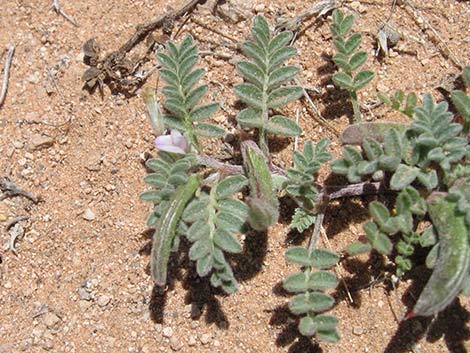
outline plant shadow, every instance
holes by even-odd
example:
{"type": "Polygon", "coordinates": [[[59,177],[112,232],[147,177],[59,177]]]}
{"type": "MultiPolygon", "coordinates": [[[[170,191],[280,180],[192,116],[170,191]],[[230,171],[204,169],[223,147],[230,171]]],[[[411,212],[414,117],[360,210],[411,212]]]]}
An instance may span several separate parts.
{"type": "Polygon", "coordinates": [[[288,353],[324,353],[320,346],[311,339],[303,336],[300,334],[297,327],[298,323],[298,319],[290,313],[288,306],[285,304],[277,307],[273,310],[269,324],[274,327],[283,327],[276,339],[275,344],[279,347],[284,347],[289,346],[288,353]]]}
{"type": "MultiPolygon", "coordinates": [[[[174,289],[176,281],[182,282],[182,286],[187,292],[185,298],[185,303],[191,304],[190,318],[194,320],[199,320],[203,313],[207,324],[215,323],[220,328],[228,328],[228,321],[226,316],[221,307],[218,296],[226,296],[223,291],[212,288],[207,277],[201,278],[198,277],[193,262],[189,260],[188,253],[190,245],[183,237],[179,245],[179,252],[171,254],[168,266],[168,275],[167,284],[165,288],[155,285],[152,290],[149,305],[150,316],[153,321],[157,323],[163,323],[165,319],[165,308],[167,301],[167,293],[174,289]]],[[[150,240],[140,250],[140,254],[150,254],[152,244],[150,240]]],[[[144,236],[148,238],[148,233],[153,233],[153,230],[144,231],[144,236]]],[[[146,273],[150,274],[150,265],[147,265],[146,273]]]]}
{"type": "MultiPolygon", "coordinates": [[[[470,339],[470,312],[460,302],[459,297],[453,303],[434,317],[414,317],[400,322],[398,329],[385,348],[384,353],[404,353],[409,351],[409,348],[414,346],[419,340],[424,338],[428,343],[434,343],[442,338],[450,353],[464,353],[468,352],[468,346],[464,343],[470,339]]],[[[412,284],[403,295],[402,301],[410,311],[411,310],[424,287],[429,277],[427,273],[423,277],[423,266],[418,266],[410,272],[410,276],[413,280],[412,284]]],[[[424,272],[430,272],[429,270],[425,270],[424,272]]]]}
{"type": "Polygon", "coordinates": [[[390,282],[385,280],[385,273],[393,270],[392,265],[387,265],[384,256],[376,252],[372,252],[366,261],[362,261],[356,258],[347,258],[341,262],[342,266],[350,275],[341,277],[340,282],[332,296],[334,297],[336,302],[347,300],[349,301],[352,308],[359,308],[362,304],[362,293],[364,289],[369,289],[380,283],[384,286],[386,291],[390,292],[393,288],[390,282]]]}
{"type": "MultiPolygon", "coordinates": [[[[149,303],[150,317],[155,323],[163,323],[165,319],[165,307],[167,303],[167,293],[173,290],[177,281],[181,282],[183,287],[186,291],[185,298],[185,303],[191,305],[190,318],[198,321],[203,315],[207,325],[215,323],[218,328],[225,329],[229,328],[229,321],[221,306],[219,298],[228,296],[222,289],[212,287],[208,276],[200,278],[197,273],[194,262],[189,259],[188,255],[191,245],[185,238],[181,236],[178,252],[172,253],[168,265],[167,283],[165,288],[157,286],[153,287],[149,303]]],[[[267,232],[256,232],[250,231],[246,235],[243,252],[229,257],[228,261],[232,263],[232,268],[237,281],[245,281],[255,276],[261,271],[267,251],[267,232]]],[[[152,244],[151,238],[153,233],[153,228],[143,232],[143,237],[148,240],[139,251],[141,255],[150,255],[152,244]]],[[[146,273],[150,275],[150,264],[146,269],[146,273]]]]}
{"type": "Polygon", "coordinates": [[[235,276],[238,281],[245,281],[250,279],[257,275],[262,269],[267,252],[268,233],[266,231],[260,232],[250,230],[245,233],[245,238],[242,253],[232,255],[231,258],[233,262],[232,268],[235,276]]]}

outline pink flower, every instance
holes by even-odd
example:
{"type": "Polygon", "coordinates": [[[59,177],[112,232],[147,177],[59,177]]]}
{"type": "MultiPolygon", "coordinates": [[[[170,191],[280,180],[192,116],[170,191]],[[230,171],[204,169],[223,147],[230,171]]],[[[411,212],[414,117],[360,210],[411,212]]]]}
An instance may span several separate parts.
{"type": "Polygon", "coordinates": [[[162,151],[180,154],[186,154],[188,151],[188,143],[184,137],[179,131],[172,129],[169,135],[164,135],[158,136],[155,140],[155,147],[162,151]]]}

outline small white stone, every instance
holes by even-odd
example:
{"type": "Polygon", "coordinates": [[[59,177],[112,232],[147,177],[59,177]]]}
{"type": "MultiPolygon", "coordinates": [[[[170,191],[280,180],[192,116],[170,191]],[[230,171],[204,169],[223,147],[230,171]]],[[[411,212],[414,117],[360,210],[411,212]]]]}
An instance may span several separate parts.
{"type": "Polygon", "coordinates": [[[82,217],[84,217],[82,218],[88,221],[92,221],[95,220],[96,216],[94,212],[89,208],[87,208],[84,212],[82,217]]]}
{"type": "Polygon", "coordinates": [[[254,12],[257,13],[263,12],[265,9],[265,5],[263,4],[257,4],[254,8],[254,12]]]}
{"type": "Polygon", "coordinates": [[[97,303],[100,307],[104,307],[109,304],[110,300],[111,302],[111,297],[110,297],[106,295],[103,295],[98,298],[97,303]]]}
{"type": "Polygon", "coordinates": [[[163,330],[163,336],[167,338],[170,338],[173,334],[173,329],[170,327],[165,327],[163,330]]]}
{"type": "Polygon", "coordinates": [[[28,149],[30,152],[38,150],[52,146],[54,144],[54,140],[52,137],[40,135],[41,134],[36,134],[31,137],[31,138],[29,142],[28,149]]]}
{"type": "Polygon", "coordinates": [[[17,149],[22,149],[24,147],[24,143],[23,142],[18,140],[14,140],[12,143],[13,146],[17,149]]]}
{"type": "Polygon", "coordinates": [[[82,300],[91,300],[91,296],[89,292],[84,289],[86,288],[81,287],[77,290],[79,298],[82,300]]]}
{"type": "Polygon", "coordinates": [[[211,335],[209,334],[203,334],[200,338],[200,340],[203,345],[208,345],[206,344],[210,343],[211,339],[211,335]]]}
{"type": "Polygon", "coordinates": [[[49,312],[44,315],[43,320],[44,324],[49,328],[50,328],[56,325],[60,320],[60,319],[58,316],[51,312],[49,312]]]}
{"type": "Polygon", "coordinates": [[[194,336],[190,336],[188,340],[188,346],[193,347],[191,346],[195,346],[197,342],[195,337],[194,336]]]}
{"type": "Polygon", "coordinates": [[[170,348],[171,346],[172,350],[177,351],[181,350],[183,348],[183,344],[180,338],[176,336],[174,336],[170,338],[170,348]]]}

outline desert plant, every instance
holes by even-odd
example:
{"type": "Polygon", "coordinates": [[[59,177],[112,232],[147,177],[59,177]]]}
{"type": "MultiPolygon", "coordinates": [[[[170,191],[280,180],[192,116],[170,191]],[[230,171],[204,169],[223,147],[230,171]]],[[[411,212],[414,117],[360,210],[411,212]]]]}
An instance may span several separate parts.
{"type": "MultiPolygon", "coordinates": [[[[297,52],[288,44],[293,33],[283,32],[273,36],[265,19],[259,16],[254,19],[251,41],[244,43],[244,52],[252,61],[241,61],[236,67],[247,82],[235,86],[235,94],[248,106],[237,115],[238,124],[243,128],[255,129],[259,139],[257,143],[245,135],[240,145],[243,165],[224,164],[205,154],[198,138],[222,136],[224,130],[209,123],[203,123],[218,107],[217,102],[196,105],[207,91],[207,85],[196,86],[204,71],[197,68],[197,49],[191,37],[185,37],[180,44],[168,43],[166,52],[158,54],[162,67],[160,73],[167,84],[161,91],[167,97],[163,106],[167,114],[163,115],[152,92],[146,92],[145,98],[154,131],[158,135],[163,127],[171,130],[166,135],[156,136],[155,145],[159,149],[158,156],[147,161],[146,165],[151,172],[144,179],[152,188],[141,195],[142,199],[154,203],[146,224],[155,229],[151,257],[151,272],[156,285],[165,286],[170,251],[178,251],[180,237],[185,236],[190,244],[189,257],[194,262],[199,277],[210,276],[210,283],[228,293],[236,292],[238,285],[229,254],[241,253],[243,247],[236,236],[249,230],[265,231],[277,223],[279,214],[279,197],[287,195],[297,203],[290,227],[302,231],[315,226],[309,247],[293,246],[286,251],[286,260],[302,267],[284,280],[283,287],[293,295],[288,306],[291,312],[299,317],[298,329],[302,335],[332,342],[338,342],[337,318],[324,313],[333,307],[335,299],[327,292],[337,287],[338,279],[330,269],[341,260],[337,252],[317,247],[318,235],[329,201],[337,198],[389,192],[396,196],[392,207],[375,200],[368,205],[372,220],[363,225],[368,240],[351,244],[346,248],[350,256],[374,250],[394,260],[399,279],[414,266],[412,257],[417,247],[429,248],[426,264],[434,271],[409,316],[432,315],[442,310],[462,292],[469,293],[470,253],[470,177],[467,112],[470,108],[468,97],[463,91],[451,95],[464,120],[456,120],[445,102],[436,103],[430,95],[425,95],[420,106],[414,107],[417,98],[408,96],[405,108],[400,108],[404,95],[399,93],[391,100],[393,109],[397,107],[412,118],[408,125],[392,123],[359,123],[348,126],[343,135],[343,158],[331,162],[332,172],[346,177],[349,184],[334,187],[318,185],[316,178],[320,168],[331,160],[327,138],[315,143],[306,140],[302,151],[294,151],[293,166],[286,171],[272,163],[268,135],[297,136],[302,128],[285,116],[273,115],[273,111],[300,97],[302,90],[288,82],[299,72],[296,67],[282,65],[297,52]]],[[[345,41],[344,36],[351,30],[353,18],[336,11],[332,28],[335,34],[335,46],[348,50],[349,56],[360,45],[360,36],[353,35],[345,41]]],[[[365,61],[364,53],[347,60],[335,60],[350,66],[337,77],[350,77],[352,96],[358,110],[356,91],[372,78],[372,73],[359,73],[353,78],[352,71],[365,61]]],[[[468,85],[469,76],[467,68],[463,77],[468,85]]]]}

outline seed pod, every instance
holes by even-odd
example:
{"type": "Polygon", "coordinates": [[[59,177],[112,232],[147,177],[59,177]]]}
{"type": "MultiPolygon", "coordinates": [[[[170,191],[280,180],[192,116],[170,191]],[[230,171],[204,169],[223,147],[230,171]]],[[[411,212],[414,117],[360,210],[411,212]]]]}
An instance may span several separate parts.
{"type": "Polygon", "coordinates": [[[186,205],[193,196],[200,184],[200,177],[192,174],[189,178],[186,184],[177,188],[167,208],[158,221],[153,238],[151,257],[151,270],[152,278],[158,286],[165,286],[167,277],[167,267],[173,241],[179,221],[186,205]]]}
{"type": "Polygon", "coordinates": [[[434,226],[437,231],[439,240],[439,252],[437,260],[431,276],[423,290],[413,310],[407,315],[406,319],[416,316],[428,316],[433,315],[441,311],[449,305],[462,290],[463,283],[469,271],[470,265],[470,258],[469,235],[465,223],[465,216],[457,210],[456,204],[447,200],[444,193],[433,193],[427,200],[429,213],[434,226]]]}

